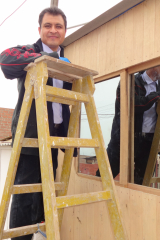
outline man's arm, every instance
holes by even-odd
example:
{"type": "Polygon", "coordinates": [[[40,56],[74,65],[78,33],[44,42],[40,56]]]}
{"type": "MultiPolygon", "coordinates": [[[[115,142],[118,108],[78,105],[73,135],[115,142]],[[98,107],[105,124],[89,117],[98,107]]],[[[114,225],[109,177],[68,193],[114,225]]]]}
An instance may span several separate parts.
{"type": "MultiPolygon", "coordinates": [[[[145,111],[151,108],[154,103],[160,98],[160,93],[158,92],[151,92],[149,95],[145,96],[140,96],[138,95],[138,91],[135,85],[135,114],[143,113],[145,111]]],[[[117,110],[121,111],[120,110],[120,83],[119,83],[116,94],[116,106],[117,110]]]]}
{"type": "Polygon", "coordinates": [[[19,46],[12,48],[7,49],[1,53],[0,58],[0,62],[1,68],[6,78],[9,79],[19,78],[26,74],[26,70],[25,72],[24,69],[29,63],[34,62],[34,60],[44,55],[47,55],[55,58],[59,58],[57,52],[54,52],[49,54],[45,52],[35,53],[35,51],[33,47],[33,45],[29,45],[25,46],[19,46]]]}
{"type": "Polygon", "coordinates": [[[28,46],[19,46],[7,49],[1,53],[0,58],[0,62],[1,68],[6,78],[11,79],[22,77],[22,76],[27,73],[24,70],[24,69],[29,63],[34,62],[35,59],[42,56],[42,54],[40,53],[35,53],[35,51],[31,45],[26,45],[28,46]]]}
{"type": "Polygon", "coordinates": [[[160,93],[158,92],[151,92],[149,95],[145,96],[139,96],[136,91],[136,87],[135,89],[135,114],[144,113],[142,112],[146,111],[151,108],[154,103],[157,102],[157,101],[160,97],[160,93]]]}

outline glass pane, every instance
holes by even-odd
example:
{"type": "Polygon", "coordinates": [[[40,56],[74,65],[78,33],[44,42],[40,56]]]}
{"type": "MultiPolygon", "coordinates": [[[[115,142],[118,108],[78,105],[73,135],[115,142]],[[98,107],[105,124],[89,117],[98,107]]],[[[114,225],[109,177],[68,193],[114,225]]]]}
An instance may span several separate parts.
{"type": "MultiPolygon", "coordinates": [[[[95,84],[96,89],[94,94],[94,98],[98,115],[103,135],[105,143],[106,149],[110,139],[111,135],[111,131],[113,119],[115,112],[115,107],[116,91],[120,78],[121,77],[116,78],[98,83],[95,84]]],[[[80,172],[87,174],[94,175],[95,175],[96,171],[98,168],[97,162],[95,156],[95,150],[92,148],[80,148],[79,167],[80,172]]],[[[80,137],[83,138],[91,138],[90,130],[86,113],[84,104],[82,104],[81,117],[80,137]]]]}

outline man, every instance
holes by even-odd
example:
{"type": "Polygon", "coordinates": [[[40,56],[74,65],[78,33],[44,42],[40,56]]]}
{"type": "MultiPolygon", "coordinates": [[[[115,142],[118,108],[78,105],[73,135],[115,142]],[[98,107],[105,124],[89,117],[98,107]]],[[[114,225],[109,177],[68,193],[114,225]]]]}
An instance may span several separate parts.
{"type": "MultiPolygon", "coordinates": [[[[64,40],[66,32],[67,22],[65,14],[57,7],[44,9],[39,16],[39,26],[38,30],[40,35],[40,39],[35,44],[22,46],[17,46],[17,47],[8,49],[1,53],[0,62],[2,70],[6,78],[11,79],[18,78],[18,93],[19,91],[18,101],[13,115],[12,124],[12,136],[14,141],[15,134],[22,103],[25,89],[24,90],[24,85],[26,74],[24,70],[27,64],[34,61],[37,58],[46,55],[67,61],[69,60],[63,58],[63,48],[60,46],[64,40]]],[[[13,195],[10,219],[10,228],[13,228],[32,224],[40,222],[44,220],[43,202],[41,193],[35,193],[33,194],[27,194],[13,195]]],[[[39,160],[39,150],[35,148],[22,148],[15,181],[15,184],[22,184],[41,183],[41,178],[39,160]]],[[[69,106],[63,104],[47,102],[50,135],[55,136],[67,136],[68,127],[70,115],[69,106]]],[[[25,134],[25,137],[30,138],[37,138],[37,127],[36,120],[35,101],[33,100],[25,134]]],[[[48,78],[47,85],[53,86],[70,90],[72,86],[71,84],[60,80],[48,78]]],[[[52,154],[54,178],[56,174],[58,149],[52,149],[52,154]]],[[[14,239],[22,240],[30,240],[33,235],[28,235],[14,239]]]]}
{"type": "MultiPolygon", "coordinates": [[[[136,184],[142,184],[149,155],[155,129],[157,117],[156,110],[156,103],[160,96],[160,67],[154,67],[136,75],[135,76],[135,125],[134,132],[135,130],[134,137],[134,157],[135,167],[134,176],[136,184]]],[[[120,82],[117,89],[115,108],[115,115],[113,121],[111,133],[111,139],[108,145],[107,151],[112,171],[113,177],[114,178],[119,174],[120,164],[120,82]]],[[[96,175],[100,176],[99,170],[97,170],[96,175]]]]}

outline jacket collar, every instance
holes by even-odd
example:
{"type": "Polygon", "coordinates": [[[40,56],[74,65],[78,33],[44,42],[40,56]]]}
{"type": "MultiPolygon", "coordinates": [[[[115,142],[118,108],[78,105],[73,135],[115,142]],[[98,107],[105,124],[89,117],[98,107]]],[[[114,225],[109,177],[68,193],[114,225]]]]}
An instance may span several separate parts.
{"type": "Polygon", "coordinates": [[[43,51],[42,43],[41,39],[38,39],[38,40],[34,45],[36,49],[36,51],[40,52],[43,51]]]}
{"type": "MultiPolygon", "coordinates": [[[[38,40],[34,45],[36,52],[37,53],[41,52],[42,51],[43,51],[42,43],[41,39],[38,39],[38,40]]],[[[60,56],[63,57],[64,57],[64,48],[61,46],[60,45],[61,49],[60,56]]]]}
{"type": "MultiPolygon", "coordinates": [[[[136,77],[139,81],[139,85],[140,83],[143,87],[146,92],[144,85],[145,86],[147,84],[143,79],[141,75],[141,73],[138,73],[136,76],[136,77]]],[[[157,89],[157,91],[160,91],[160,80],[158,80],[157,89]]]]}
{"type": "Polygon", "coordinates": [[[139,72],[136,76],[139,81],[142,85],[144,87],[145,84],[146,86],[146,83],[143,79],[140,73],[139,72]]]}

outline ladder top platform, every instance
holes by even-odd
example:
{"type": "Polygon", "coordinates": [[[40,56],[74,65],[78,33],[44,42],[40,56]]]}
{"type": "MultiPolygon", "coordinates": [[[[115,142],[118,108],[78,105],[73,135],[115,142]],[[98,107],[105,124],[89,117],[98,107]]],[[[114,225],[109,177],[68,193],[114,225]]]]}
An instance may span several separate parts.
{"type": "Polygon", "coordinates": [[[30,63],[24,70],[26,71],[36,63],[38,63],[42,61],[44,61],[47,63],[48,75],[50,77],[59,79],[64,81],[73,82],[73,80],[88,76],[88,75],[92,75],[93,76],[98,75],[98,72],[93,70],[82,67],[74,64],[63,61],[59,59],[54,58],[49,56],[43,56],[37,59],[36,59],[34,63],[30,63]]]}

